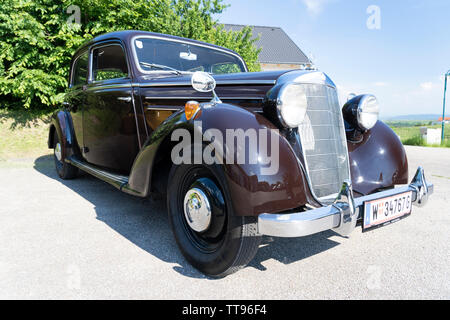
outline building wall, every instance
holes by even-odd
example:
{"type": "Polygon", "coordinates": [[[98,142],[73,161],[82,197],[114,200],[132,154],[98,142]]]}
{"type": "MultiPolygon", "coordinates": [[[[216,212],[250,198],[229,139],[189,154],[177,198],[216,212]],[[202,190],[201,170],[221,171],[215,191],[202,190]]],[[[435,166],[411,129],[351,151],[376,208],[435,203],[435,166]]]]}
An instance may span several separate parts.
{"type": "Polygon", "coordinates": [[[298,69],[302,66],[298,64],[276,64],[260,63],[262,71],[281,70],[285,70],[298,69]]]}

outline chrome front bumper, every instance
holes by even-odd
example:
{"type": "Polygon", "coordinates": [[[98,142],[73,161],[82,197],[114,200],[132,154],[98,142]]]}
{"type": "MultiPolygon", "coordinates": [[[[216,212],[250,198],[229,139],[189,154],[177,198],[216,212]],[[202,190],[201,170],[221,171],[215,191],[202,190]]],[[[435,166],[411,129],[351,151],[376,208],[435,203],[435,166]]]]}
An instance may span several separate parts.
{"type": "Polygon", "coordinates": [[[341,192],[335,203],[329,206],[297,213],[283,214],[261,214],[258,219],[259,234],[277,237],[299,237],[306,236],[328,230],[333,230],[342,235],[347,236],[355,229],[358,219],[362,215],[365,202],[384,198],[407,192],[412,191],[413,195],[412,202],[418,206],[424,206],[428,200],[428,196],[433,193],[433,184],[426,182],[423,168],[419,167],[411,184],[404,186],[354,199],[351,183],[348,181],[344,182],[341,192]]]}

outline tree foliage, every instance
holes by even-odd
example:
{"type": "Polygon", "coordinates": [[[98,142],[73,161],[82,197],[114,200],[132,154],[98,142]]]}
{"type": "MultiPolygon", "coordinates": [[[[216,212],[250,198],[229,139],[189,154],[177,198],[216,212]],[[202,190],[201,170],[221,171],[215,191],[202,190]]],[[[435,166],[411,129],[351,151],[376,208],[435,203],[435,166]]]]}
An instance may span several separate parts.
{"type": "Polygon", "coordinates": [[[222,0],[44,0],[0,0],[0,106],[20,108],[49,108],[57,106],[61,101],[66,87],[71,58],[74,52],[85,42],[100,34],[120,30],[145,30],[196,39],[226,47],[239,53],[247,63],[251,71],[259,71],[257,61],[259,50],[255,48],[250,27],[238,32],[227,32],[213,19],[214,15],[219,14],[226,8],[222,0]]]}

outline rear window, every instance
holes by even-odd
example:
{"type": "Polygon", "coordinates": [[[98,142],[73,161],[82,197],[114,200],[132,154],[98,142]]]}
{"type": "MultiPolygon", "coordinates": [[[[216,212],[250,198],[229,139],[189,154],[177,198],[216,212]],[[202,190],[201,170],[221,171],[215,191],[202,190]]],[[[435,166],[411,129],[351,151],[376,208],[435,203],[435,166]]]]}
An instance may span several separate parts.
{"type": "Polygon", "coordinates": [[[87,83],[88,71],[88,54],[89,53],[85,52],[77,58],[74,64],[72,74],[72,85],[75,86],[85,84],[87,83]]]}

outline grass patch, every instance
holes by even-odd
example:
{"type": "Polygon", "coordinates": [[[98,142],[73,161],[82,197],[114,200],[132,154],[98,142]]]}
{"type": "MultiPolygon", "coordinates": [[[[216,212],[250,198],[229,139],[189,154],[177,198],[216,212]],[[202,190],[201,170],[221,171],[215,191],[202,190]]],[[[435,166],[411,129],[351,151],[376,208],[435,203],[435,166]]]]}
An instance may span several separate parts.
{"type": "Polygon", "coordinates": [[[51,111],[38,112],[34,111],[15,111],[0,109],[0,161],[5,161],[9,159],[21,159],[32,158],[43,155],[50,153],[47,147],[48,132],[50,121],[51,111]]]}
{"type": "Polygon", "coordinates": [[[426,145],[425,141],[421,135],[417,135],[406,139],[402,140],[403,144],[407,145],[416,146],[424,146],[426,145]]]}
{"type": "Polygon", "coordinates": [[[428,145],[422,137],[420,133],[420,128],[425,127],[435,129],[440,129],[442,125],[431,125],[431,122],[427,121],[397,121],[393,122],[386,122],[400,138],[404,145],[420,146],[437,147],[445,147],[450,148],[450,124],[445,125],[445,139],[441,145],[428,145]]]}

